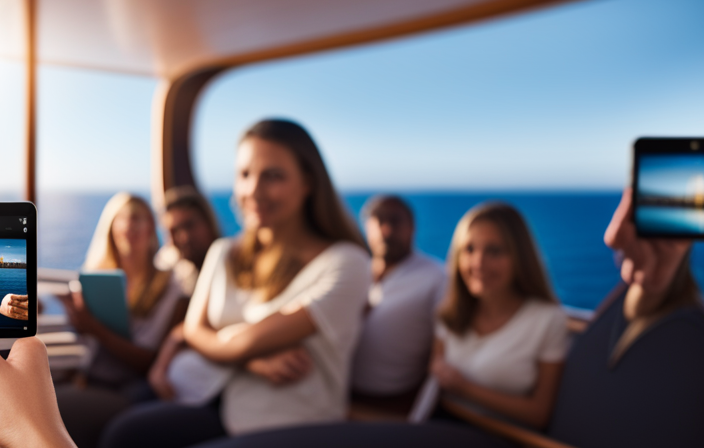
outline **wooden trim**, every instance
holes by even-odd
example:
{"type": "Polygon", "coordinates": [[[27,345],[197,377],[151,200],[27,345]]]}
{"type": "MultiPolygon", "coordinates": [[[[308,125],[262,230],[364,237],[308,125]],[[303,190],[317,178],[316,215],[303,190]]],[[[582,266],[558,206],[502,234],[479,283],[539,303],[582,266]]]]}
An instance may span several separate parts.
{"type": "Polygon", "coordinates": [[[152,200],[154,207],[159,211],[163,205],[164,194],[169,188],[185,185],[196,186],[191,160],[191,135],[194,107],[203,88],[211,79],[221,72],[222,68],[212,68],[191,73],[176,80],[162,80],[156,90],[153,101],[152,134],[152,200]]]}
{"type": "MultiPolygon", "coordinates": [[[[97,67],[93,65],[82,63],[73,63],[48,59],[43,59],[38,62],[42,65],[47,65],[62,68],[106,72],[131,76],[143,77],[153,79],[155,78],[155,74],[151,71],[135,70],[111,67],[97,67]]],[[[12,55],[4,55],[0,54],[0,60],[11,62],[21,62],[26,61],[24,57],[12,55]]]]}
{"type": "Polygon", "coordinates": [[[574,0],[498,0],[494,1],[478,3],[444,12],[388,25],[336,35],[278,47],[231,56],[200,61],[177,71],[170,79],[178,79],[189,73],[214,68],[226,69],[231,67],[323,51],[386,40],[419,33],[491,19],[496,17],[559,4],[574,0]]]}
{"type": "Polygon", "coordinates": [[[437,14],[379,27],[342,34],[229,57],[204,60],[163,79],[155,94],[153,116],[153,153],[152,196],[154,205],[158,210],[163,204],[163,193],[172,186],[195,184],[190,161],[190,137],[193,108],[201,89],[215,76],[231,67],[379,41],[487,19],[575,0],[497,0],[487,3],[478,3],[437,14]]]}
{"type": "Polygon", "coordinates": [[[26,85],[25,90],[26,94],[25,129],[25,175],[26,173],[25,182],[24,199],[36,203],[36,83],[36,48],[37,46],[36,35],[37,0],[24,0],[25,18],[25,29],[26,51],[25,59],[26,69],[26,85]]]}
{"type": "Polygon", "coordinates": [[[575,448],[533,431],[513,425],[509,423],[476,413],[450,400],[442,399],[441,403],[443,407],[454,415],[482,429],[513,441],[527,447],[538,448],[575,448]]]}

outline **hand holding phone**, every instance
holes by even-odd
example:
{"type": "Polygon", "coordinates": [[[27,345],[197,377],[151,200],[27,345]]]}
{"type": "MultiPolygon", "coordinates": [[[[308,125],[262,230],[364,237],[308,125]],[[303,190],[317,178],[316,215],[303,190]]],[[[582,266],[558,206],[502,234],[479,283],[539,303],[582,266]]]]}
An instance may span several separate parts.
{"type": "Polygon", "coordinates": [[[28,338],[15,341],[11,352],[7,360],[0,359],[0,419],[2,426],[0,433],[0,445],[9,448],[18,448],[32,446],[75,447],[61,419],[54,390],[45,346],[38,338],[28,338]]]}

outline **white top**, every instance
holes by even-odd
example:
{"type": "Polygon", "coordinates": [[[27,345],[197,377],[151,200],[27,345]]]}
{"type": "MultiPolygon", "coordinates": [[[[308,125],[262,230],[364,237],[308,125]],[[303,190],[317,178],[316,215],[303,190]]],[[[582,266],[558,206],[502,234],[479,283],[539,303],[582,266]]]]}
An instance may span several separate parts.
{"type": "Polygon", "coordinates": [[[315,323],[318,332],[302,341],[315,363],[312,371],[300,381],[287,386],[274,386],[265,379],[238,368],[229,379],[222,396],[221,413],[222,423],[231,434],[282,426],[344,419],[346,415],[350,364],[353,350],[360,330],[362,313],[371,280],[369,256],[361,247],[347,242],[335,243],[325,250],[303,268],[280,295],[267,302],[254,300],[250,291],[238,289],[227,271],[227,259],[233,240],[220,238],[210,247],[193,296],[195,304],[202,293],[208,295],[207,317],[210,324],[223,337],[234,332],[239,325],[256,323],[287,306],[304,306],[315,323]]]}
{"type": "Polygon", "coordinates": [[[509,321],[497,330],[482,337],[470,330],[464,336],[457,336],[441,324],[438,327],[437,336],[444,341],[445,355],[447,362],[460,371],[463,376],[481,386],[505,393],[523,395],[529,393],[537,381],[538,362],[556,363],[564,360],[569,346],[569,338],[566,315],[558,304],[536,300],[527,300],[509,321]]]}
{"type": "Polygon", "coordinates": [[[432,346],[436,307],[443,297],[446,281],[446,275],[443,266],[428,256],[415,252],[397,266],[379,282],[372,285],[369,291],[369,303],[372,308],[366,318],[353,363],[352,384],[356,391],[372,395],[391,395],[403,393],[419,385],[425,376],[432,346]]]}
{"type": "MultiPolygon", "coordinates": [[[[140,347],[152,350],[157,350],[169,328],[177,302],[185,297],[178,282],[172,273],[164,293],[146,317],[131,317],[131,324],[132,342],[140,347]]],[[[115,385],[123,385],[140,377],[139,375],[96,343],[95,339],[88,343],[93,349],[94,357],[88,370],[89,378],[115,385]]]]}
{"type": "Polygon", "coordinates": [[[180,286],[185,296],[190,298],[193,294],[199,273],[197,267],[191,262],[181,257],[179,251],[172,243],[161,247],[155,256],[154,261],[155,266],[162,270],[171,270],[180,286]]]}

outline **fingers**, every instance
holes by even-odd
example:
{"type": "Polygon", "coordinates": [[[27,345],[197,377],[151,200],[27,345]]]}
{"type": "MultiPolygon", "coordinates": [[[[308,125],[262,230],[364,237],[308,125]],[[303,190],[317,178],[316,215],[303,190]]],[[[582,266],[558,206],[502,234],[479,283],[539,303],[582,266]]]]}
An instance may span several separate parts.
{"type": "Polygon", "coordinates": [[[0,306],[0,313],[11,318],[21,320],[28,320],[28,307],[27,296],[19,295],[9,294],[4,297],[0,306]]]}
{"type": "Polygon", "coordinates": [[[26,309],[16,307],[12,306],[9,306],[8,309],[9,313],[9,317],[16,319],[23,320],[28,320],[28,310],[26,309]]]}
{"type": "Polygon", "coordinates": [[[49,368],[47,352],[46,347],[42,341],[35,337],[28,337],[19,339],[15,341],[6,362],[26,372],[32,372],[44,370],[48,372],[49,368]]]}
{"type": "Polygon", "coordinates": [[[13,295],[9,303],[11,306],[24,309],[24,310],[28,310],[28,300],[27,296],[23,296],[13,295]],[[24,297],[24,299],[21,298],[24,297]]]}
{"type": "Polygon", "coordinates": [[[606,245],[614,249],[620,249],[623,244],[627,244],[630,239],[636,235],[630,218],[632,207],[632,192],[631,188],[626,188],[623,193],[621,200],[604,234],[604,241],[606,245]]]}
{"type": "Polygon", "coordinates": [[[301,376],[307,374],[310,370],[313,363],[312,359],[306,349],[299,348],[292,351],[286,359],[288,365],[296,374],[301,376]]]}
{"type": "Polygon", "coordinates": [[[153,389],[160,398],[164,400],[169,401],[173,399],[175,395],[173,388],[168,380],[165,375],[156,375],[154,376],[150,376],[150,384],[153,389]]]}
{"type": "Polygon", "coordinates": [[[81,291],[72,291],[71,295],[73,300],[73,304],[75,308],[80,309],[81,309],[85,308],[85,304],[83,296],[81,291]]]}

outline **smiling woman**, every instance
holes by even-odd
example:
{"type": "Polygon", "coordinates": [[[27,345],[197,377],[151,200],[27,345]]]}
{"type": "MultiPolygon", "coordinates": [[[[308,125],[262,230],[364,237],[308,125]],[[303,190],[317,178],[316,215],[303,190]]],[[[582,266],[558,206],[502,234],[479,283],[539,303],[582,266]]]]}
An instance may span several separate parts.
{"type": "Polygon", "coordinates": [[[431,371],[448,398],[499,417],[537,428],[544,428],[549,420],[556,395],[568,341],[566,318],[553,295],[541,262],[537,248],[523,219],[515,208],[499,203],[489,203],[473,207],[458,223],[448,256],[450,281],[447,295],[440,309],[438,330],[431,371]]]}
{"type": "Polygon", "coordinates": [[[370,282],[369,259],[361,234],[342,206],[315,143],[305,129],[289,120],[272,119],[259,122],[246,131],[238,147],[234,193],[243,218],[244,232],[235,239],[219,239],[209,248],[183,328],[174,330],[161,351],[149,378],[163,400],[175,400],[137,407],[118,418],[104,434],[104,447],[153,447],[152,434],[160,434],[159,446],[182,446],[224,436],[300,424],[343,420],[346,415],[349,370],[370,282]]]}

